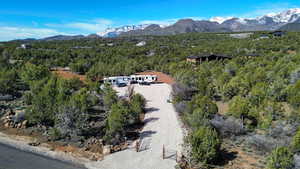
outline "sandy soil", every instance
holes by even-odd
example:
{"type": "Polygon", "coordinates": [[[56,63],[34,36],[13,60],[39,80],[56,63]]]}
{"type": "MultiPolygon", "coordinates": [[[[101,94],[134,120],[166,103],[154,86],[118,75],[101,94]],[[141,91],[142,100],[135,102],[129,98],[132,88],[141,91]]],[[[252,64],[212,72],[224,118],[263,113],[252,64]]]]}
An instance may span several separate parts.
{"type": "MultiPolygon", "coordinates": [[[[141,133],[141,141],[140,152],[136,152],[134,148],[134,142],[129,149],[106,156],[104,160],[87,164],[86,167],[92,169],[173,169],[176,164],[176,153],[181,151],[181,146],[183,143],[183,132],[172,104],[167,102],[171,92],[171,87],[167,84],[157,84],[149,86],[143,86],[135,85],[135,91],[143,95],[147,100],[147,107],[149,110],[145,117],[146,124],[141,133]],[[165,153],[167,158],[163,160],[162,156],[163,146],[165,146],[165,153]]],[[[119,88],[118,91],[122,96],[125,92],[126,88],[119,88]]]]}

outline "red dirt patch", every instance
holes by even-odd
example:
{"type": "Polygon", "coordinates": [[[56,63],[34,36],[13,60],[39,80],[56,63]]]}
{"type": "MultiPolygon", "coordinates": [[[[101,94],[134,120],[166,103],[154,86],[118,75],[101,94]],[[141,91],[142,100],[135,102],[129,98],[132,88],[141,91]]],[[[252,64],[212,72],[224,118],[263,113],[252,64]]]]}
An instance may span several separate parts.
{"type": "Polygon", "coordinates": [[[164,73],[160,72],[150,71],[146,71],[148,72],[143,72],[137,73],[135,74],[142,75],[156,75],[158,78],[158,82],[160,83],[164,83],[171,84],[175,83],[175,80],[170,76],[164,73]]]}
{"type": "Polygon", "coordinates": [[[85,75],[81,75],[68,71],[56,70],[58,71],[52,71],[52,72],[60,77],[64,78],[65,79],[70,79],[77,78],[84,82],[86,81],[86,77],[85,75]]]}

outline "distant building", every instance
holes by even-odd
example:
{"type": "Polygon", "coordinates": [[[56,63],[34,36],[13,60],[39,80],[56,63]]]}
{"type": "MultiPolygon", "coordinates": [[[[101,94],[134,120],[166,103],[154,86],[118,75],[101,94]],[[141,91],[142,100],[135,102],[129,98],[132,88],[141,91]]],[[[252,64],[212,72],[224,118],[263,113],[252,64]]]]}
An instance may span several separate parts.
{"type": "Polygon", "coordinates": [[[269,33],[271,34],[275,37],[282,37],[287,34],[285,33],[287,32],[281,31],[276,31],[269,33]]]}
{"type": "Polygon", "coordinates": [[[228,35],[233,38],[242,39],[248,38],[252,36],[251,35],[255,34],[253,33],[236,33],[228,35]]]}
{"type": "Polygon", "coordinates": [[[137,47],[141,47],[146,45],[146,42],[144,41],[142,41],[137,44],[136,45],[137,47]]]}
{"type": "Polygon", "coordinates": [[[269,39],[269,35],[265,34],[261,34],[259,38],[260,39],[269,39]]]}
{"type": "Polygon", "coordinates": [[[189,55],[186,59],[187,62],[194,63],[201,63],[205,61],[221,60],[227,59],[231,59],[233,57],[224,55],[211,54],[207,54],[207,55],[190,56],[189,55]]]}
{"type": "Polygon", "coordinates": [[[16,48],[18,49],[27,49],[31,48],[31,45],[27,44],[21,44],[21,46],[19,47],[16,48]]]}

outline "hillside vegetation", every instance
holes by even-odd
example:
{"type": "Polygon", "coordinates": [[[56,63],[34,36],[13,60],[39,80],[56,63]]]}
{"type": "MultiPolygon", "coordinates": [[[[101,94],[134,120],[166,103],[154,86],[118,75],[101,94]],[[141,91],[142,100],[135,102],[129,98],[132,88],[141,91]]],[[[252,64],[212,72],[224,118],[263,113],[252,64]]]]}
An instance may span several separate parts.
{"type": "MultiPolygon", "coordinates": [[[[92,136],[103,137],[109,142],[117,143],[121,141],[125,133],[125,129],[136,122],[138,115],[142,111],[143,99],[137,96],[129,101],[123,101],[118,99],[112,89],[108,87],[101,89],[95,80],[114,75],[127,75],[148,70],[162,71],[171,75],[176,79],[177,83],[173,85],[173,102],[176,109],[191,133],[186,142],[192,145],[190,156],[192,165],[206,167],[218,165],[221,159],[225,141],[231,140],[233,145],[243,145],[266,157],[266,167],[271,168],[293,168],[299,165],[299,134],[298,125],[300,121],[299,115],[300,101],[300,37],[300,33],[289,33],[282,37],[259,38],[265,32],[256,32],[248,38],[240,39],[231,38],[227,33],[213,34],[190,33],[171,36],[153,36],[107,39],[85,39],[65,41],[33,42],[29,49],[16,49],[23,43],[19,41],[9,42],[0,44],[0,91],[2,95],[8,94],[24,101],[26,109],[25,117],[32,126],[41,125],[50,127],[52,135],[59,139],[67,134],[85,137],[92,136]],[[73,71],[87,76],[89,80],[88,84],[83,84],[78,80],[66,80],[58,78],[50,73],[49,69],[54,67],[70,67],[73,71]],[[209,53],[228,55],[234,58],[226,60],[204,62],[198,65],[186,62],[186,57],[190,55],[210,54],[209,53]],[[100,125],[94,134],[84,132],[92,117],[86,115],[91,113],[95,106],[102,107],[96,114],[102,114],[101,118],[92,119],[95,123],[104,121],[105,125],[100,125]],[[228,111],[221,114],[216,102],[229,105],[228,111]],[[146,46],[135,46],[142,41],[146,41],[146,46]],[[63,121],[67,116],[70,121],[63,121]]],[[[2,106],[5,110],[10,105],[2,106]]]]}

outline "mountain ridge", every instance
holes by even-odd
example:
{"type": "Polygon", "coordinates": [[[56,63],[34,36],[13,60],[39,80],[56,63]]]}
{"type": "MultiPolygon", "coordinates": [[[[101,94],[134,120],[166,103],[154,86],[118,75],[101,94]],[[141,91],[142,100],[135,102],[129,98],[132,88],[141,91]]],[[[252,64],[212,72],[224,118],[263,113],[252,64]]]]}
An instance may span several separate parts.
{"type": "Polygon", "coordinates": [[[114,32],[114,29],[109,29],[101,33],[98,33],[99,36],[106,37],[127,36],[150,35],[169,35],[181,33],[196,32],[229,32],[252,31],[273,31],[278,29],[287,24],[295,22],[300,22],[300,8],[294,8],[277,13],[268,14],[255,18],[222,17],[216,17],[206,20],[181,19],[171,25],[166,26],[166,25],[148,24],[146,25],[132,26],[131,25],[132,29],[127,29],[122,27],[116,28],[117,32],[114,32]],[[153,26],[147,29],[151,25],[153,26]]]}

